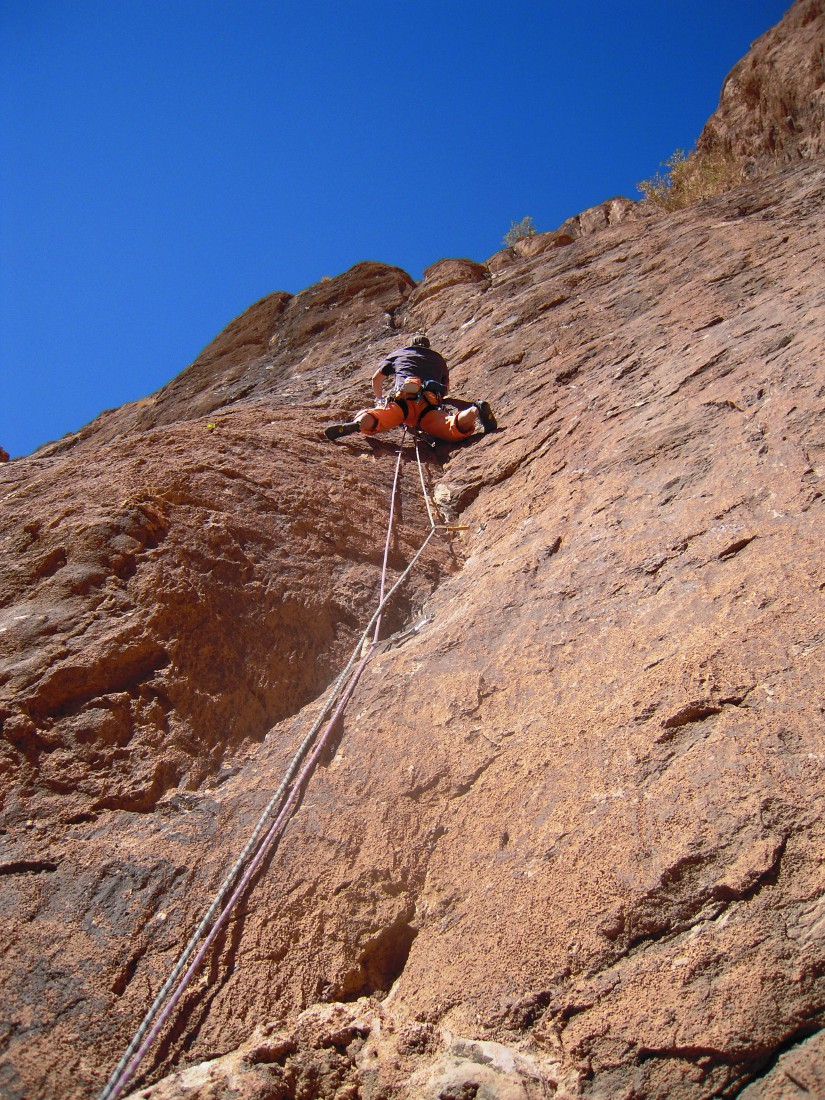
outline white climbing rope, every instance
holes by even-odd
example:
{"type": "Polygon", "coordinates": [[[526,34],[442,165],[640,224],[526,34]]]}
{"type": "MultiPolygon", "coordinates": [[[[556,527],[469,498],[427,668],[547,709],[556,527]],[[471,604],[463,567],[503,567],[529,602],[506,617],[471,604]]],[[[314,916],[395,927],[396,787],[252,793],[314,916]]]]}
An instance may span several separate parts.
{"type": "Polygon", "coordinates": [[[437,527],[434,516],[430,503],[424,477],[423,465],[421,460],[419,442],[416,438],[415,445],[415,451],[419,476],[421,484],[424,501],[426,506],[431,529],[435,529],[437,527]]]}
{"type": "Polygon", "coordinates": [[[386,578],[404,441],[407,433],[405,428],[395,469],[382,568],[378,605],[341,672],[330,689],[319,714],[296,751],[278,788],[262,812],[249,839],[227,875],[144,1017],[136,1032],[99,1096],[99,1100],[118,1100],[134,1076],[141,1061],[171,1015],[213,942],[286,824],[302,789],[312,773],[378,641],[383,611],[394,595],[408,577],[438,528],[429,502],[417,440],[415,450],[422,489],[430,523],[429,531],[408,565],[386,594],[386,578]],[[296,775],[319,730],[334,706],[334,711],[300,772],[296,775]]]}

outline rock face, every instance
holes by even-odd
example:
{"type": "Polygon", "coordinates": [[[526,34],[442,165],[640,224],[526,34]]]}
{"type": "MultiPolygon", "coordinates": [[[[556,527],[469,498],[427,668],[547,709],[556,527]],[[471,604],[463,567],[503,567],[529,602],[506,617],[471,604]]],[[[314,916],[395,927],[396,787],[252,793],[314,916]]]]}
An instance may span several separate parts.
{"type": "Polygon", "coordinates": [[[707,123],[697,144],[700,154],[729,153],[739,160],[750,177],[773,171],[777,163],[788,164],[825,155],[825,0],[798,0],[780,23],[759,39],[746,57],[735,66],[724,83],[718,109],[707,123]]]}
{"type": "MultiPolygon", "coordinates": [[[[135,1097],[344,1100],[497,1098],[789,1096],[820,1091],[825,993],[823,550],[825,163],[788,166],[712,201],[667,217],[646,209],[480,263],[441,260],[418,285],[397,268],[365,263],[294,296],[275,294],[252,306],[168,387],[0,470],[0,717],[2,721],[2,1097],[90,1097],[99,1092],[273,791],[375,607],[398,439],[325,441],[322,427],[368,402],[373,366],[411,331],[424,328],[451,364],[454,392],[491,400],[502,429],[458,447],[423,448],[421,476],[445,523],[387,612],[383,637],[289,826],[142,1065],[135,1097]]],[[[430,526],[412,445],[407,443],[389,555],[391,579],[402,573],[430,526]]]]}

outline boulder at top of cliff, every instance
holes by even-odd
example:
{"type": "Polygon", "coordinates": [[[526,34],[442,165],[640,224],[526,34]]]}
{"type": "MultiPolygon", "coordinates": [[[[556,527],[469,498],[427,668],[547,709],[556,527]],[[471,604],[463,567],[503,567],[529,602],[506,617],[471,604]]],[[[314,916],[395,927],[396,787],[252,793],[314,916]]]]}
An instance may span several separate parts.
{"type": "Polygon", "coordinates": [[[425,269],[423,281],[413,291],[409,300],[409,306],[413,307],[451,287],[466,284],[483,284],[490,279],[490,274],[485,265],[466,259],[444,259],[425,269]]]}
{"type": "Polygon", "coordinates": [[[558,233],[575,238],[597,232],[606,227],[618,224],[627,219],[636,215],[638,204],[622,196],[617,196],[586,210],[564,222],[559,228],[558,233]]]}
{"type": "Polygon", "coordinates": [[[724,83],[718,108],[707,122],[697,143],[697,151],[701,157],[720,153],[734,156],[752,177],[800,160],[825,156],[825,0],[797,0],[778,24],[758,39],[749,52],[731,71],[724,83]]]}

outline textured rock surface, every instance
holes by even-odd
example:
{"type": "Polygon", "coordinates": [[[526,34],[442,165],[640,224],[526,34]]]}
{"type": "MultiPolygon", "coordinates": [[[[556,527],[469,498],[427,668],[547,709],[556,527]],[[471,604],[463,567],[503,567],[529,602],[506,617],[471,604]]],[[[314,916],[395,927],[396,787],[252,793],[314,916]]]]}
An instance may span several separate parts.
{"type": "MultiPolygon", "coordinates": [[[[559,229],[559,234],[568,235],[575,238],[599,231],[608,226],[616,225],[630,217],[635,217],[638,209],[637,205],[624,197],[616,197],[587,210],[567,220],[559,229]]],[[[529,239],[523,243],[529,246],[529,239]]]]}
{"type": "Polygon", "coordinates": [[[541,1100],[564,1089],[555,1061],[540,1053],[518,1051],[494,1042],[464,1040],[429,1024],[398,1021],[382,1002],[365,997],[352,1004],[317,1005],[307,1010],[290,1026],[274,1025],[260,1026],[246,1043],[230,1054],[174,1074],[134,1094],[131,1100],[171,1100],[188,1095],[219,1098],[233,1095],[278,1097],[342,1097],[381,1096],[395,1091],[388,1078],[406,1077],[405,1092],[414,1097],[494,1097],[503,1100],[541,1100]]]}
{"type": "Polygon", "coordinates": [[[750,176],[772,171],[777,163],[788,164],[825,155],[825,0],[801,0],[790,8],[784,19],[756,42],[747,56],[734,67],[724,83],[718,109],[707,123],[697,145],[701,153],[720,151],[734,154],[750,176]]]}
{"type": "MultiPolygon", "coordinates": [[[[249,308],[170,386],[0,470],[0,717],[3,721],[0,862],[2,1096],[87,1098],[99,1090],[269,797],[374,606],[394,461],[393,444],[354,436],[332,446],[320,430],[367,400],[371,370],[404,332],[423,327],[451,361],[454,391],[491,399],[503,430],[426,456],[425,479],[445,518],[466,528],[434,540],[388,618],[396,639],[371,662],[291,825],[145,1064],[139,1097],[332,1099],[610,1097],[792,1096],[820,1089],[825,960],[823,560],[825,163],[790,167],[698,207],[665,217],[646,211],[539,250],[505,250],[487,264],[441,260],[418,286],[398,269],[370,262],[294,296],[275,294],[249,308]]],[[[428,529],[416,468],[405,463],[391,570],[397,576],[428,529]]]]}
{"type": "Polygon", "coordinates": [[[817,1035],[799,1044],[780,1056],[775,1067],[759,1080],[748,1086],[740,1094],[741,1100],[790,1100],[801,1096],[818,1097],[825,1096],[825,1033],[820,1031],[817,1035]]]}

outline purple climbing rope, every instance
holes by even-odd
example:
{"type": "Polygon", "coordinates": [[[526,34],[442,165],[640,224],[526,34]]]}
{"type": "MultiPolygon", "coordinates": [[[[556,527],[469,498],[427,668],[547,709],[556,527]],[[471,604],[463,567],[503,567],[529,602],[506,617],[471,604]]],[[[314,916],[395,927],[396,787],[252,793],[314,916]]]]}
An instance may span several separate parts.
{"type": "Polygon", "coordinates": [[[396,499],[404,450],[405,429],[395,468],[382,566],[378,605],[344,668],[331,688],[321,712],[293,758],[279,787],[260,817],[250,838],[218,891],[101,1093],[98,1100],[118,1100],[134,1076],[145,1055],[169,1019],[211,946],[287,823],[296,802],[328,744],[379,638],[383,610],[411,572],[437,529],[428,498],[416,441],[416,454],[430,525],[430,530],[408,565],[389,591],[385,592],[390,548],[394,523],[396,499]],[[334,711],[296,778],[296,772],[316,734],[333,705],[334,711]],[[289,786],[289,792],[265,833],[266,824],[289,786]]]}

